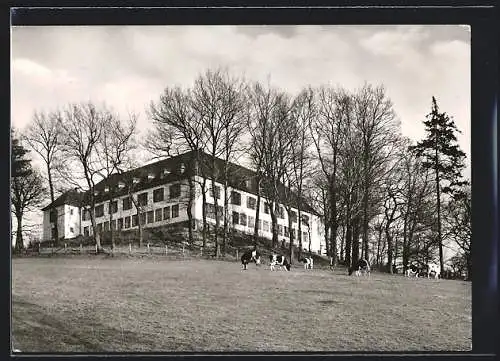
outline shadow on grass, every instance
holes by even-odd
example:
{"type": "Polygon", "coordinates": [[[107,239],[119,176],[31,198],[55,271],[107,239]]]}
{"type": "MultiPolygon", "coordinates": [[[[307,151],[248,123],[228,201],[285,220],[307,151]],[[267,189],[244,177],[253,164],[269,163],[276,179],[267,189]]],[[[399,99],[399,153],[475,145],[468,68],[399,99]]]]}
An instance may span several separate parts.
{"type": "Polygon", "coordinates": [[[110,327],[100,323],[92,322],[92,330],[81,328],[76,332],[70,323],[64,321],[63,315],[60,320],[56,315],[51,315],[46,312],[48,311],[37,305],[17,299],[13,299],[13,309],[12,322],[13,334],[16,334],[15,347],[27,352],[58,352],[65,351],[102,352],[111,351],[102,345],[109,345],[111,340],[115,340],[121,338],[133,343],[143,343],[147,340],[140,339],[136,333],[110,327]]]}

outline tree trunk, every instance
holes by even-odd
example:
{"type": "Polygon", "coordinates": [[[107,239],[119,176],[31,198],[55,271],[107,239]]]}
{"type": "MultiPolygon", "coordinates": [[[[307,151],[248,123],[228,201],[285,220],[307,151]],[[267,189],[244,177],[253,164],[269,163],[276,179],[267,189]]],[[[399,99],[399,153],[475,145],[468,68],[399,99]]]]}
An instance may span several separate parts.
{"type": "MultiPolygon", "coordinates": [[[[52,204],[55,200],[54,188],[52,178],[50,163],[47,163],[47,170],[49,187],[51,200],[52,204]]],[[[54,237],[56,242],[57,242],[59,238],[58,225],[58,216],[57,207],[54,207],[53,212],[54,210],[56,221],[54,227],[54,237]]]]}
{"type": "Polygon", "coordinates": [[[188,224],[188,241],[190,245],[193,244],[193,229],[194,221],[193,217],[192,208],[194,202],[195,194],[195,184],[193,178],[189,175],[188,180],[189,192],[187,208],[188,224]]]}
{"type": "Polygon", "coordinates": [[[352,256],[351,258],[352,250],[353,237],[352,230],[352,222],[350,218],[350,215],[346,220],[346,230],[345,251],[345,263],[347,267],[351,267],[352,265],[352,256]]]}
{"type": "Polygon", "coordinates": [[[353,221],[353,229],[352,250],[352,259],[353,263],[358,261],[360,257],[359,253],[360,249],[359,238],[360,230],[360,226],[359,217],[355,217],[353,221]]]}
{"type": "Polygon", "coordinates": [[[254,234],[253,233],[254,241],[254,247],[258,246],[257,245],[257,240],[259,235],[258,233],[259,229],[260,211],[261,196],[260,191],[260,187],[261,181],[259,178],[257,181],[257,193],[256,210],[255,215],[254,234]]]}
{"type": "MultiPolygon", "coordinates": [[[[218,200],[216,190],[215,178],[213,175],[211,179],[211,184],[212,192],[214,200],[215,216],[215,230],[214,235],[215,257],[219,259],[220,253],[219,255],[220,250],[218,240],[218,235],[219,231],[220,223],[218,208],[218,200]]],[[[213,166],[215,170],[215,162],[213,166]]]]}
{"type": "MultiPolygon", "coordinates": [[[[288,226],[290,231],[289,230],[289,251],[290,263],[292,263],[292,258],[293,240],[293,236],[291,233],[292,225],[291,212],[291,208],[289,208],[287,209],[288,217],[288,226]]],[[[299,259],[301,258],[300,254],[300,250],[299,249],[298,258],[299,259]]]]}
{"type": "MultiPolygon", "coordinates": [[[[332,257],[332,263],[334,267],[336,266],[338,261],[337,256],[337,229],[338,231],[337,216],[336,193],[335,184],[331,184],[330,189],[330,211],[331,209],[330,216],[330,225],[331,229],[330,234],[330,242],[331,252],[330,256],[332,257]]],[[[336,182],[332,179],[332,183],[336,182]]]]}
{"type": "Polygon", "coordinates": [[[444,268],[443,243],[442,241],[441,226],[441,211],[440,188],[440,180],[438,166],[439,164],[437,148],[436,146],[436,166],[435,170],[436,176],[436,182],[437,204],[437,219],[438,235],[439,257],[441,274],[444,268]]]}
{"type": "Polygon", "coordinates": [[[272,223],[272,247],[273,249],[277,246],[278,242],[278,240],[277,219],[274,208],[275,206],[274,200],[270,205],[270,212],[272,223]]]}
{"type": "Polygon", "coordinates": [[[206,208],[207,203],[206,200],[206,182],[207,178],[203,177],[202,188],[202,238],[202,246],[204,253],[206,248],[207,231],[207,227],[206,208]]]}
{"type": "Polygon", "coordinates": [[[228,220],[229,222],[228,207],[229,202],[228,195],[228,187],[227,180],[225,180],[224,185],[224,218],[223,229],[222,250],[222,255],[225,255],[226,246],[228,233],[228,220]]]}
{"type": "Polygon", "coordinates": [[[21,252],[24,247],[22,233],[22,213],[20,213],[16,212],[17,226],[15,249],[16,253],[21,253],[21,252]]]}

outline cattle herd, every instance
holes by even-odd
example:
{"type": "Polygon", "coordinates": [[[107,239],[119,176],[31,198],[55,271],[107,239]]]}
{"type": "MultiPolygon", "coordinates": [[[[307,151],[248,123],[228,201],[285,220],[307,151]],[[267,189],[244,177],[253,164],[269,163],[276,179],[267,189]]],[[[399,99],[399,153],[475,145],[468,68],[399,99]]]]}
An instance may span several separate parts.
{"type": "MultiPolygon", "coordinates": [[[[405,272],[405,276],[415,278],[424,277],[437,279],[440,277],[448,278],[446,269],[443,275],[438,264],[433,263],[429,263],[426,265],[420,265],[410,264],[405,272]]],[[[276,253],[272,253],[269,257],[269,266],[271,271],[280,270],[290,271],[291,265],[286,256],[276,253]]],[[[348,274],[358,276],[366,276],[370,277],[371,273],[370,263],[365,259],[360,259],[348,268],[348,274]]],[[[261,264],[261,253],[255,248],[244,252],[241,257],[242,269],[247,271],[249,263],[261,264]]],[[[300,262],[304,264],[304,270],[312,270],[314,263],[312,256],[298,258],[300,262]]]]}

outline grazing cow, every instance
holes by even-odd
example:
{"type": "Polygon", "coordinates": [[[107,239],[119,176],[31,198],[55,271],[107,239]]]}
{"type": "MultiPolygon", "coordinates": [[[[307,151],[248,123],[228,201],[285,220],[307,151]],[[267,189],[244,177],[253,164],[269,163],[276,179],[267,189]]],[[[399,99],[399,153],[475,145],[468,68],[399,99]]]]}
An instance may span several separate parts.
{"type": "Polygon", "coordinates": [[[409,265],[406,271],[405,272],[405,276],[408,277],[413,277],[418,278],[419,272],[420,274],[420,270],[417,266],[413,265],[409,265]]]}
{"type": "Polygon", "coordinates": [[[311,257],[306,257],[302,258],[298,261],[304,263],[304,269],[313,269],[313,258],[311,257]]]}
{"type": "Polygon", "coordinates": [[[369,262],[365,259],[359,259],[354,265],[349,268],[348,273],[350,276],[354,272],[356,276],[361,276],[362,274],[365,275],[370,276],[371,271],[370,270],[370,266],[369,262]]]}
{"type": "Polygon", "coordinates": [[[261,261],[260,257],[260,253],[256,250],[252,250],[251,252],[250,250],[246,252],[241,256],[242,267],[245,271],[247,269],[247,265],[251,262],[255,262],[257,264],[255,265],[260,265],[261,261]]]}
{"type": "Polygon", "coordinates": [[[279,266],[280,270],[281,270],[284,266],[286,271],[290,271],[291,266],[289,262],[287,260],[285,256],[275,254],[271,254],[273,255],[270,255],[270,269],[272,272],[275,268],[275,266],[279,266]]]}
{"type": "Polygon", "coordinates": [[[431,274],[433,274],[433,278],[438,279],[440,275],[441,271],[440,270],[440,266],[437,266],[439,265],[433,263],[429,263],[428,265],[427,263],[427,278],[431,278],[431,274]]]}

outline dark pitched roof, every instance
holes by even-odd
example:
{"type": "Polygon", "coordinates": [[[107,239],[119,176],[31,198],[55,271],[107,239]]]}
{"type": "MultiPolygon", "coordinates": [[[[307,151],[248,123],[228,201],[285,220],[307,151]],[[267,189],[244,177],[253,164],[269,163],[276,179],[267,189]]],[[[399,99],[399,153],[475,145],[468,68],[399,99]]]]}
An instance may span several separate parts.
{"type": "Polygon", "coordinates": [[[42,211],[48,210],[48,209],[57,207],[65,204],[70,205],[77,206],[81,206],[84,198],[84,193],[79,191],[75,189],[72,189],[67,191],[62,194],[56,199],[51,203],[42,209],[42,211]]]}
{"type": "MultiPolygon", "coordinates": [[[[220,182],[223,178],[224,161],[202,152],[191,151],[182,154],[142,166],[120,174],[114,174],[106,180],[99,182],[94,189],[98,194],[95,199],[97,203],[109,199],[109,195],[105,191],[106,186],[113,190],[113,198],[117,198],[128,194],[127,187],[119,188],[118,185],[121,182],[127,184],[131,184],[134,178],[140,179],[132,191],[136,192],[184,179],[191,176],[196,175],[202,176],[204,173],[209,179],[213,169],[215,169],[215,179],[220,182]],[[153,177],[148,178],[149,174],[153,177]]],[[[255,194],[257,193],[257,173],[254,171],[234,163],[229,163],[228,170],[228,183],[232,188],[255,194]]],[[[302,210],[318,215],[318,213],[302,198],[302,210]]],[[[278,184],[278,192],[282,200],[286,189],[283,184],[278,184]]],[[[297,204],[299,199],[296,194],[292,192],[291,195],[293,205],[297,204]]],[[[89,195],[86,191],[84,196],[78,200],[88,200],[89,195]]]]}

